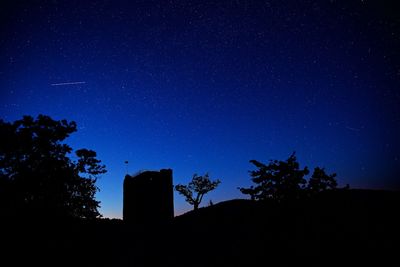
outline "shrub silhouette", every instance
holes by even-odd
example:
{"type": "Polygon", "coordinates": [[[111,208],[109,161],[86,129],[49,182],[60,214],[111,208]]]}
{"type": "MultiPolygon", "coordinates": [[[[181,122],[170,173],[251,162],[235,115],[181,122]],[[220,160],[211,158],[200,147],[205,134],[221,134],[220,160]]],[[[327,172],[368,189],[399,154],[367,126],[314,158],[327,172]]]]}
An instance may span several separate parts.
{"type": "Polygon", "coordinates": [[[301,190],[305,187],[306,181],[303,177],[309,173],[308,167],[301,169],[294,152],[286,161],[271,160],[268,165],[252,159],[250,162],[257,167],[258,170],[250,171],[251,179],[256,185],[255,187],[245,188],[238,188],[244,194],[249,194],[252,200],[258,200],[272,199],[280,201],[287,199],[297,198],[300,194],[301,190]]]}
{"type": "Polygon", "coordinates": [[[95,184],[98,175],[106,172],[104,165],[100,165],[100,160],[96,159],[96,151],[82,149],[75,151],[77,160],[73,161],[68,157],[73,148],[61,142],[76,130],[76,122],[56,121],[45,115],[39,115],[36,120],[29,116],[25,116],[20,120],[10,123],[0,120],[0,199],[3,215],[10,216],[16,215],[57,216],[65,216],[87,218],[93,218],[101,216],[98,211],[99,201],[95,200],[95,194],[98,189],[95,184]]]}
{"type": "Polygon", "coordinates": [[[329,175],[326,173],[324,168],[316,167],[310,179],[309,180],[307,188],[311,193],[319,193],[319,192],[331,189],[336,189],[337,185],[337,181],[335,180],[336,174],[337,173],[334,173],[329,175]]]}
{"type": "Polygon", "coordinates": [[[211,181],[207,172],[204,176],[199,176],[196,174],[193,175],[192,180],[188,185],[183,185],[179,184],[175,186],[175,190],[185,197],[185,200],[191,205],[193,205],[195,211],[197,210],[201,202],[204,195],[209,192],[213,190],[220,184],[220,180],[211,181]],[[196,196],[193,195],[196,194],[196,196]]]}
{"type": "Polygon", "coordinates": [[[328,175],[324,168],[316,167],[308,183],[304,177],[310,173],[307,166],[301,169],[294,152],[286,161],[271,160],[268,165],[252,159],[250,162],[257,167],[258,170],[250,171],[251,179],[256,185],[248,188],[238,188],[244,195],[249,195],[252,200],[262,200],[271,199],[279,201],[292,199],[296,199],[305,195],[311,195],[328,190],[336,189],[337,185],[336,177],[336,173],[328,175]]]}

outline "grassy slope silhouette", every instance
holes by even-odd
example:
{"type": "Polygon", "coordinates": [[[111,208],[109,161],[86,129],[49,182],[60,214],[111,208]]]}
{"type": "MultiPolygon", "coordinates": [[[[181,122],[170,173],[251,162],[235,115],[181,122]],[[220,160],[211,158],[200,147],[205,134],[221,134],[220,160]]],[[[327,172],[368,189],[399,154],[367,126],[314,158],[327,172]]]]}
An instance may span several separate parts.
{"type": "Polygon", "coordinates": [[[91,266],[107,265],[118,266],[258,266],[285,266],[302,265],[315,266],[350,263],[358,265],[365,263],[373,263],[388,266],[397,260],[396,255],[398,247],[400,221],[397,215],[400,199],[400,192],[364,190],[346,190],[348,191],[327,192],[315,198],[280,205],[270,202],[255,202],[248,200],[232,200],[223,202],[178,216],[169,225],[129,225],[120,220],[110,220],[106,219],[89,221],[76,220],[68,221],[34,221],[5,222],[3,240],[3,263],[10,261],[14,264],[68,265],[91,266]]]}
{"type": "MultiPolygon", "coordinates": [[[[206,237],[198,247],[206,247],[210,251],[221,251],[225,253],[225,257],[216,256],[216,260],[234,265],[256,265],[260,263],[273,263],[272,266],[300,264],[309,265],[325,265],[331,263],[341,264],[348,260],[357,263],[375,261],[381,263],[385,260],[389,262],[396,253],[399,220],[396,211],[400,203],[400,192],[394,192],[366,190],[348,190],[350,191],[327,192],[311,200],[304,200],[285,205],[238,200],[230,201],[194,212],[187,213],[177,218],[177,223],[187,231],[188,236],[206,237]],[[207,240],[207,236],[213,237],[207,240]]],[[[212,257],[203,263],[214,261],[212,257]]],[[[189,249],[184,255],[191,254],[189,249]]]]}

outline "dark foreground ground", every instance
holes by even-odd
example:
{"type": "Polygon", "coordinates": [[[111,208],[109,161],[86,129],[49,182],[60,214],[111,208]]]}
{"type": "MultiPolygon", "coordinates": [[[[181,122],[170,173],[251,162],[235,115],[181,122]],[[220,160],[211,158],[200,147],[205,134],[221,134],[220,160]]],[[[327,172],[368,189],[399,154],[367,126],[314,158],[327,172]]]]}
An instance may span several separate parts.
{"type": "Polygon", "coordinates": [[[0,266],[300,266],[400,266],[400,192],[349,190],[322,195],[315,199],[300,201],[285,205],[252,202],[248,200],[234,200],[221,203],[176,217],[174,221],[167,225],[143,225],[139,226],[127,225],[119,220],[75,221],[13,221],[2,219],[0,260],[0,266]]]}

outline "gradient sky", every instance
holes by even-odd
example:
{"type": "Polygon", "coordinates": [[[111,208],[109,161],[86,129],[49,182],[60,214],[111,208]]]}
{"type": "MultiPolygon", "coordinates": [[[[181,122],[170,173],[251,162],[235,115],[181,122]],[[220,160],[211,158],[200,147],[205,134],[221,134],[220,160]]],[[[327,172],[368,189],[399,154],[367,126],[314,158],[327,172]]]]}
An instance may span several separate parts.
{"type": "MultiPolygon", "coordinates": [[[[326,167],[328,172],[337,172],[340,185],[350,184],[352,188],[374,188],[399,189],[400,152],[400,9],[391,1],[330,1],[144,1],[0,1],[0,117],[9,122],[27,115],[47,114],[56,119],[75,120],[79,130],[66,141],[74,148],[88,148],[96,151],[109,171],[97,181],[101,191],[96,196],[102,202],[101,213],[106,217],[122,217],[122,182],[125,174],[147,169],[173,168],[175,183],[188,183],[193,173],[203,174],[208,171],[211,177],[222,179],[222,184],[205,198],[204,203],[242,197],[237,187],[251,185],[248,172],[252,167],[248,160],[255,159],[265,162],[271,159],[285,159],[295,150],[301,165],[326,167]]],[[[181,196],[175,194],[175,209],[177,214],[190,209],[181,196]]]]}

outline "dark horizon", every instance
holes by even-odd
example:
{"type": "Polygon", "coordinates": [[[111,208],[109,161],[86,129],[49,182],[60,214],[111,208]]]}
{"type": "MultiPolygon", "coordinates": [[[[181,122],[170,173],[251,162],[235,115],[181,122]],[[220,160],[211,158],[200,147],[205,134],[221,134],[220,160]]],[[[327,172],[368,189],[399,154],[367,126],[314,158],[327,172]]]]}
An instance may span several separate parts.
{"type": "MultiPolygon", "coordinates": [[[[106,217],[122,217],[122,182],[125,175],[141,170],[174,169],[174,183],[187,183],[194,173],[207,173],[222,181],[218,189],[206,196],[202,204],[244,197],[237,188],[251,185],[248,171],[252,169],[249,159],[267,163],[271,159],[286,160],[294,150],[302,166],[325,167],[329,173],[336,172],[339,185],[358,188],[400,190],[400,176],[400,11],[396,1],[302,1],[271,1],[252,3],[245,1],[224,1],[216,3],[188,1],[149,2],[133,1],[39,1],[2,1],[0,5],[0,119],[11,122],[27,115],[46,114],[57,120],[77,121],[78,131],[65,141],[75,149],[86,148],[95,150],[109,171],[98,180],[97,199],[101,201],[101,213],[106,217]]],[[[175,214],[191,210],[182,197],[175,193],[175,214]]]]}

